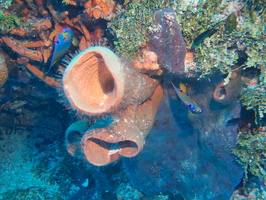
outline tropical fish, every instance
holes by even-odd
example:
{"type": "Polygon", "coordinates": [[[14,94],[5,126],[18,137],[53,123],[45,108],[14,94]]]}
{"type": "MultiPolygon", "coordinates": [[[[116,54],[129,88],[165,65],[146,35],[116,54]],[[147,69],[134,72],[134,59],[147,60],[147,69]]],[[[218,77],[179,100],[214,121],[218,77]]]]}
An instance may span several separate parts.
{"type": "Polygon", "coordinates": [[[175,87],[176,86],[172,83],[171,83],[177,95],[181,100],[188,108],[190,112],[194,114],[198,114],[202,113],[202,109],[197,105],[195,101],[192,100],[186,92],[186,86],[184,84],[180,83],[179,86],[180,88],[179,89],[175,87]]]}
{"type": "Polygon", "coordinates": [[[228,124],[234,125],[239,123],[244,119],[242,118],[235,118],[228,120],[227,123],[228,124]]]}
{"type": "Polygon", "coordinates": [[[191,47],[192,48],[194,48],[198,46],[207,38],[212,36],[217,30],[218,29],[211,28],[213,29],[209,29],[199,35],[195,38],[191,47]]]}
{"type": "Polygon", "coordinates": [[[48,73],[51,69],[54,64],[62,58],[65,53],[69,48],[71,45],[72,44],[76,46],[77,44],[77,40],[74,36],[74,35],[73,31],[69,28],[64,28],[61,33],[58,33],[54,46],[52,57],[50,64],[50,66],[47,72],[45,73],[48,73]]]}

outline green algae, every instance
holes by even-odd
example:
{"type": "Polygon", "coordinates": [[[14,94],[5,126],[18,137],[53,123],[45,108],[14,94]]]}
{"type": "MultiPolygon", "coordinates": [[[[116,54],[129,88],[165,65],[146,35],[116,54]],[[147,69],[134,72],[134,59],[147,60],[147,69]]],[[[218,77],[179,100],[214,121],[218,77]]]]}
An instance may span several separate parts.
{"type": "Polygon", "coordinates": [[[13,29],[13,28],[17,27],[21,25],[27,25],[28,23],[26,21],[14,14],[9,14],[7,17],[4,13],[0,12],[0,31],[13,29]]]}
{"type": "Polygon", "coordinates": [[[216,22],[212,21],[213,16],[218,12],[221,10],[217,9],[221,1],[202,1],[196,6],[190,5],[185,8],[182,7],[182,3],[179,3],[175,9],[178,15],[184,38],[188,47],[192,46],[193,42],[198,36],[199,35],[210,29],[216,28],[215,27],[219,24],[216,22]],[[181,9],[183,8],[184,10],[181,9]]]}
{"type": "Polygon", "coordinates": [[[262,118],[266,117],[266,85],[260,84],[253,88],[247,88],[244,90],[242,95],[240,99],[242,103],[242,105],[246,107],[247,110],[253,110],[255,113],[256,120],[256,124],[258,124],[262,119],[262,118]]]}
{"type": "Polygon", "coordinates": [[[181,4],[185,2],[179,2],[172,0],[165,1],[157,0],[132,0],[131,2],[125,1],[124,7],[120,15],[119,15],[110,22],[109,21],[108,26],[112,31],[116,38],[114,43],[116,47],[118,53],[124,57],[130,57],[137,54],[138,47],[147,41],[146,35],[148,28],[152,24],[155,11],[164,8],[169,7],[176,11],[179,16],[178,21],[180,21],[183,31],[184,36],[188,46],[192,44],[194,39],[201,33],[205,32],[209,28],[215,26],[213,25],[217,23],[211,22],[212,16],[218,11],[214,9],[219,5],[220,1],[212,1],[204,2],[199,4],[196,9],[192,6],[188,6],[182,10],[183,6],[181,4]]]}
{"type": "Polygon", "coordinates": [[[233,48],[235,41],[233,38],[229,37],[225,37],[225,35],[221,29],[220,29],[211,37],[204,40],[203,44],[199,46],[200,47],[195,49],[195,58],[194,60],[197,66],[198,67],[194,69],[194,72],[198,73],[198,77],[200,78],[204,78],[210,76],[217,71],[223,74],[228,74],[231,69],[232,66],[236,64],[239,57],[237,51],[237,49],[233,48]]]}
{"type": "Polygon", "coordinates": [[[261,80],[265,80],[265,49],[264,32],[265,16],[264,18],[265,11],[255,12],[250,15],[250,11],[247,5],[245,5],[241,13],[242,14],[238,17],[237,26],[236,23],[231,24],[231,26],[228,31],[228,20],[233,22],[235,17],[233,13],[229,15],[227,19],[219,22],[216,26],[217,29],[219,29],[213,36],[203,41],[202,45],[195,49],[195,61],[197,64],[197,68],[194,70],[201,73],[201,77],[205,77],[206,75],[211,74],[214,69],[218,70],[224,74],[228,73],[231,69],[231,67],[239,62],[239,51],[245,52],[247,56],[247,60],[241,64],[244,69],[246,68],[253,67],[261,69],[261,80]]]}
{"type": "Polygon", "coordinates": [[[148,28],[153,22],[153,16],[155,11],[164,8],[169,5],[171,5],[171,1],[151,0],[132,0],[130,3],[126,2],[124,4],[124,8],[119,16],[115,18],[110,22],[109,21],[108,26],[116,38],[114,42],[116,49],[117,53],[122,57],[128,58],[129,57],[133,57],[137,54],[139,46],[147,41],[146,35],[148,28]]]}
{"type": "Polygon", "coordinates": [[[259,77],[259,84],[252,88],[245,88],[241,97],[242,106],[246,106],[247,110],[254,110],[256,118],[256,123],[260,123],[263,117],[266,117],[266,98],[265,94],[266,86],[266,55],[265,48],[266,50],[265,35],[264,36],[265,28],[265,22],[266,24],[265,16],[266,12],[265,11],[265,5],[263,9],[262,7],[259,11],[250,12],[254,9],[247,6],[245,14],[243,17],[244,22],[242,28],[242,32],[237,32],[236,36],[239,38],[245,49],[247,56],[247,60],[243,66],[244,69],[251,68],[259,69],[260,72],[259,77]]]}
{"type": "Polygon", "coordinates": [[[266,137],[265,132],[260,131],[259,129],[251,131],[246,129],[243,129],[239,131],[237,144],[233,149],[232,147],[232,152],[236,155],[238,163],[239,162],[242,166],[243,164],[245,175],[245,180],[249,179],[248,178],[248,173],[250,173],[255,176],[263,178],[266,182],[266,156],[265,141],[266,137]]]}
{"type": "MultiPolygon", "coordinates": [[[[116,38],[114,42],[117,52],[123,57],[130,57],[137,54],[139,46],[147,41],[146,35],[148,28],[152,23],[153,19],[153,15],[156,10],[162,9],[168,7],[172,8],[177,14],[184,38],[188,47],[195,48],[195,53],[194,58],[195,66],[192,70],[196,77],[201,78],[205,78],[218,71],[224,74],[230,73],[231,67],[239,62],[239,51],[245,51],[248,58],[243,67],[255,67],[259,68],[265,66],[265,46],[263,30],[264,30],[265,18],[263,17],[265,13],[265,5],[256,1],[259,5],[254,6],[252,1],[237,2],[238,10],[242,9],[240,13],[236,14],[236,10],[228,11],[227,7],[229,7],[230,2],[216,1],[199,1],[193,5],[193,2],[188,3],[184,1],[177,2],[172,0],[167,1],[149,0],[133,0],[131,1],[126,1],[121,14],[112,20],[108,25],[112,31],[116,38]],[[192,44],[199,35],[214,29],[218,31],[202,40],[196,45],[192,44]]],[[[265,68],[260,75],[265,77],[265,68]]],[[[188,72],[191,74],[191,70],[188,72]]]]}

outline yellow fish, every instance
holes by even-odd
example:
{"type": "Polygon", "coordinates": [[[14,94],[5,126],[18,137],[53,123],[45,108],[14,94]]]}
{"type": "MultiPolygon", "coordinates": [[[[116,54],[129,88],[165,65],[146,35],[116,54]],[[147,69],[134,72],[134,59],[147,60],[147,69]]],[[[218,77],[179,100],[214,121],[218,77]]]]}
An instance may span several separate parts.
{"type": "Polygon", "coordinates": [[[198,114],[202,113],[202,109],[198,106],[196,102],[191,99],[186,92],[186,86],[184,84],[180,83],[179,85],[179,89],[175,87],[175,85],[171,82],[172,85],[177,95],[181,100],[187,107],[191,113],[196,114],[198,114]]]}

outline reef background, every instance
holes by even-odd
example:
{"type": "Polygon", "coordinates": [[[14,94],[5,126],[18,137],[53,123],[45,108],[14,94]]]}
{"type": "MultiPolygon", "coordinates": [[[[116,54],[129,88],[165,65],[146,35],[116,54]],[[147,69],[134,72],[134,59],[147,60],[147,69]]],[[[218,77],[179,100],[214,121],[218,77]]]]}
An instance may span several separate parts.
{"type": "Polygon", "coordinates": [[[98,0],[94,1],[68,1],[15,0],[11,1],[0,1],[0,149],[0,199],[182,199],[266,199],[265,176],[266,157],[265,142],[265,109],[266,103],[265,86],[266,82],[265,57],[265,1],[254,0],[232,1],[153,1],[149,0],[115,1],[98,0]],[[74,111],[62,104],[67,102],[60,94],[61,71],[65,68],[60,61],[48,75],[44,73],[49,64],[55,31],[65,26],[72,28],[79,41],[79,47],[71,47],[69,55],[95,45],[107,46],[112,49],[123,59],[134,60],[139,56],[139,47],[148,42],[147,34],[152,27],[154,11],[169,7],[175,11],[187,46],[186,71],[170,78],[174,82],[185,82],[196,102],[205,109],[201,117],[189,117],[187,108],[176,97],[171,88],[165,84],[165,95],[152,130],[147,139],[143,152],[131,159],[126,158],[104,167],[95,167],[83,160],[71,157],[66,151],[65,142],[65,131],[69,125],[80,118],[74,111]],[[225,105],[212,99],[215,88],[221,82],[225,82],[229,89],[240,93],[237,98],[233,98],[225,105]],[[241,69],[240,86],[229,88],[235,69],[241,69]],[[231,123],[227,122],[232,119],[238,119],[231,123]]]}

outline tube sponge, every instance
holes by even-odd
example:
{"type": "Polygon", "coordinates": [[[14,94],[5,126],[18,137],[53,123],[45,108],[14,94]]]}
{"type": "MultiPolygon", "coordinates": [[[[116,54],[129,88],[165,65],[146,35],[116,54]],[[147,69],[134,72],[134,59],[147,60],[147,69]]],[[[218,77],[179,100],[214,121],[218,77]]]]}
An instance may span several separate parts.
{"type": "Polygon", "coordinates": [[[95,115],[104,113],[109,112],[121,101],[124,91],[124,80],[123,67],[119,59],[112,51],[104,47],[96,46],[87,49],[74,58],[69,64],[66,69],[63,76],[63,85],[64,91],[67,97],[70,102],[71,106],[85,114],[91,115],[95,115]]]}

